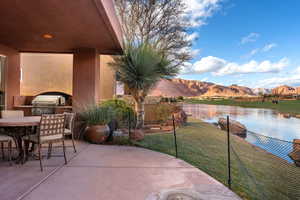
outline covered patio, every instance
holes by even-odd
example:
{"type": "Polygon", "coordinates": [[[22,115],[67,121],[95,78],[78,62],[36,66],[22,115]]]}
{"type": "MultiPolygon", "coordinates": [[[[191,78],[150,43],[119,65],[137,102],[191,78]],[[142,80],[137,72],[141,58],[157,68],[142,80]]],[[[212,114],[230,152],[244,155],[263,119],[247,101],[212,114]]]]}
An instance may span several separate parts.
{"type": "Polygon", "coordinates": [[[198,194],[201,199],[228,200],[240,199],[236,195],[223,185],[206,174],[183,161],[164,154],[136,147],[95,145],[84,143],[78,143],[78,153],[74,154],[70,148],[67,156],[69,161],[68,165],[63,165],[62,158],[52,158],[45,162],[45,171],[40,173],[38,162],[34,161],[29,161],[23,166],[18,166],[10,167],[5,163],[0,162],[0,175],[1,179],[0,190],[0,194],[1,200],[10,200],[14,199],[35,200],[41,199],[46,200],[76,200],[87,199],[92,200],[101,199],[118,200],[122,199],[139,200],[143,199],[150,200],[158,200],[158,196],[166,192],[174,191],[179,193],[186,192],[189,194],[198,194]]]}
{"type": "Polygon", "coordinates": [[[20,66],[20,53],[69,53],[73,54],[73,109],[75,110],[82,106],[95,103],[99,101],[99,93],[100,88],[99,84],[100,74],[100,54],[113,55],[122,53],[122,35],[120,25],[114,7],[114,1],[106,0],[97,0],[75,1],[70,0],[62,1],[58,0],[48,1],[31,1],[29,2],[4,0],[0,2],[0,13],[1,11],[0,25],[2,30],[0,33],[0,56],[2,61],[0,63],[2,77],[1,80],[1,106],[5,109],[14,109],[13,101],[15,96],[20,96],[21,67],[20,66]]]}

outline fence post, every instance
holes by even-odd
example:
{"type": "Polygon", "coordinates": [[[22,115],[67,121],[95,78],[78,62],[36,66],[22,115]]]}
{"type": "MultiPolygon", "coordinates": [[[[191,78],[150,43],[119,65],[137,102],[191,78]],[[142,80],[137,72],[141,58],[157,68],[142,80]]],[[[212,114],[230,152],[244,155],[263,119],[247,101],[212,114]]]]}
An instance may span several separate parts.
{"type": "Polygon", "coordinates": [[[175,119],[174,114],[172,114],[172,115],[173,127],[174,141],[175,148],[176,158],[178,158],[177,142],[176,132],[175,119]]]}
{"type": "Polygon", "coordinates": [[[131,116],[129,108],[128,110],[128,135],[130,138],[131,124],[131,116]]]}
{"type": "Polygon", "coordinates": [[[231,165],[230,150],[230,133],[229,124],[230,126],[229,116],[227,116],[227,149],[228,153],[227,151],[228,155],[228,186],[230,190],[231,188],[231,165]]]}

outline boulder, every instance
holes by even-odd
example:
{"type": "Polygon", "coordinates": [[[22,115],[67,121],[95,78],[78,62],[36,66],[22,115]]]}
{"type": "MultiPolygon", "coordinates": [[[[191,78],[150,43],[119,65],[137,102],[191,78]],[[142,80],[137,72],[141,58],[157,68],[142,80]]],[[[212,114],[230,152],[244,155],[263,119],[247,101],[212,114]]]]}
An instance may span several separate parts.
{"type": "MultiPolygon", "coordinates": [[[[239,122],[234,120],[230,120],[229,123],[229,129],[231,134],[237,135],[241,137],[245,138],[247,134],[247,130],[245,126],[239,122]]],[[[218,123],[219,127],[223,130],[227,130],[227,119],[225,118],[219,118],[218,123]]]]}
{"type": "Polygon", "coordinates": [[[293,151],[287,155],[289,155],[289,156],[294,162],[297,167],[300,167],[300,139],[294,139],[293,144],[293,151]]]}
{"type": "MultiPolygon", "coordinates": [[[[173,113],[174,116],[175,126],[182,126],[186,124],[187,122],[187,117],[188,117],[186,113],[182,110],[179,110],[173,113]]],[[[167,120],[163,125],[164,126],[173,126],[173,119],[171,118],[167,120]]]]}
{"type": "MultiPolygon", "coordinates": [[[[176,126],[180,126],[185,125],[187,121],[187,117],[186,113],[182,110],[178,110],[180,111],[177,111],[173,113],[174,117],[175,123],[176,126]]],[[[167,124],[169,125],[173,125],[173,123],[171,119],[171,123],[167,124]]]]}
{"type": "Polygon", "coordinates": [[[291,114],[287,113],[283,113],[283,117],[286,118],[291,118],[291,114]]]}
{"type": "Polygon", "coordinates": [[[139,141],[143,140],[145,135],[143,130],[141,129],[136,129],[132,131],[129,136],[131,140],[139,141]]]}

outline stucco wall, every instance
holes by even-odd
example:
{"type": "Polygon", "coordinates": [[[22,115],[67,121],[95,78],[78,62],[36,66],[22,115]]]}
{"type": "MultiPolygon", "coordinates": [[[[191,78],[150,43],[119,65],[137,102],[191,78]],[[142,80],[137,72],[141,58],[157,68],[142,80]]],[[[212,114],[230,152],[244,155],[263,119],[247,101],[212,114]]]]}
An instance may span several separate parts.
{"type": "MultiPolygon", "coordinates": [[[[53,91],[58,92],[62,92],[67,94],[72,95],[73,63],[73,54],[45,54],[25,53],[21,53],[21,65],[22,71],[20,91],[21,95],[28,96],[34,96],[41,93],[53,91]]],[[[100,99],[107,99],[112,98],[115,93],[115,88],[114,73],[107,64],[112,61],[112,56],[104,55],[100,55],[100,99]]]]}
{"type": "Polygon", "coordinates": [[[28,96],[34,96],[41,93],[46,92],[51,92],[57,91],[72,95],[72,78],[73,58],[73,54],[43,54],[25,53],[21,53],[21,69],[22,73],[21,78],[21,95],[28,96]]]}
{"type": "Polygon", "coordinates": [[[108,66],[110,62],[114,61],[112,56],[105,55],[101,55],[100,58],[100,94],[100,98],[101,100],[108,99],[112,98],[115,94],[116,89],[115,72],[108,66]]]}

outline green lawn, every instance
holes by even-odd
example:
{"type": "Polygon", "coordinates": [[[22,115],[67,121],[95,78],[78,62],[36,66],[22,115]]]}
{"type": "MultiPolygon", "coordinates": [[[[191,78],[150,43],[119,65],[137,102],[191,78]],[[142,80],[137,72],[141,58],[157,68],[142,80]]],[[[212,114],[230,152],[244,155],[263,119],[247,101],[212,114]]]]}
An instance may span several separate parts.
{"type": "MultiPolygon", "coordinates": [[[[289,199],[300,199],[300,169],[289,163],[248,143],[242,139],[236,136],[231,137],[232,148],[236,153],[232,153],[232,162],[233,190],[244,199],[278,199],[282,200],[289,199]]],[[[179,158],[184,160],[207,173],[224,184],[227,182],[227,152],[226,133],[207,123],[190,119],[188,125],[177,130],[179,158]]],[[[137,143],[136,145],[175,156],[173,134],[156,134],[154,135],[147,135],[143,141],[137,143]]]]}
{"type": "Polygon", "coordinates": [[[185,101],[186,103],[201,104],[221,105],[228,105],[245,107],[256,108],[264,108],[273,109],[283,113],[288,113],[296,115],[296,114],[300,114],[300,100],[283,100],[278,103],[280,104],[271,104],[273,103],[269,101],[267,102],[248,102],[244,101],[240,102],[228,99],[220,100],[206,100],[190,99],[186,99],[185,101]]]}

